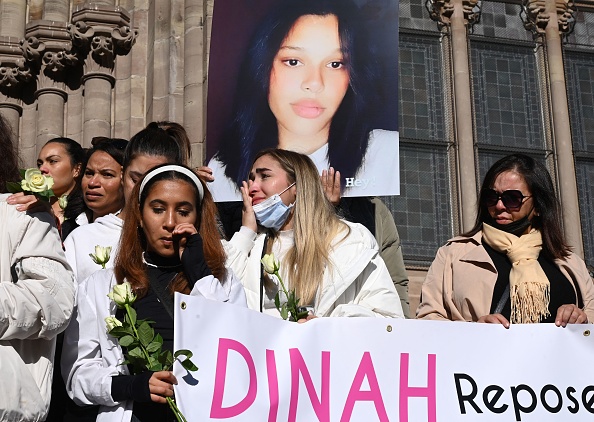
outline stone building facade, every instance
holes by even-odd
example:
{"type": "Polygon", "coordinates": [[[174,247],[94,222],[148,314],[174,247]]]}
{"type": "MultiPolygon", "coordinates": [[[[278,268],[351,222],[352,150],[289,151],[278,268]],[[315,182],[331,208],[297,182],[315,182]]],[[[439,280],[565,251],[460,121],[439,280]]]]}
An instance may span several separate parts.
{"type": "Polygon", "coordinates": [[[207,29],[213,3],[200,0],[0,0],[0,111],[10,120],[18,137],[21,157],[28,166],[35,163],[39,149],[49,138],[66,135],[88,147],[93,136],[109,136],[127,139],[152,120],[171,120],[184,124],[194,142],[193,151],[196,163],[201,162],[204,130],[207,29]]]}
{"type": "MultiPolygon", "coordinates": [[[[401,149],[401,196],[383,198],[394,214],[402,239],[404,257],[411,276],[411,309],[418,298],[419,285],[438,247],[451,237],[473,226],[478,187],[486,170],[497,159],[514,151],[527,153],[545,162],[554,178],[563,210],[564,230],[573,249],[594,265],[594,164],[594,5],[592,1],[562,0],[400,0],[399,57],[399,121],[401,149]]],[[[0,0],[0,112],[10,120],[18,139],[21,156],[25,165],[33,165],[40,147],[52,136],[69,136],[87,146],[94,135],[128,138],[152,120],[172,120],[184,124],[193,140],[194,165],[204,161],[205,120],[208,49],[213,0],[0,0]]]]}

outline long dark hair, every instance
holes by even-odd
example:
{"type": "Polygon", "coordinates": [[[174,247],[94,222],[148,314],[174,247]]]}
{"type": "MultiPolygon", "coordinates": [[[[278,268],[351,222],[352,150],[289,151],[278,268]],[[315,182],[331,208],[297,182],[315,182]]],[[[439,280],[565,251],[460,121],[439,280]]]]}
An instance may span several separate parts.
{"type": "Polygon", "coordinates": [[[548,171],[544,165],[527,155],[518,153],[501,158],[488,170],[480,190],[478,211],[475,226],[464,236],[472,236],[482,230],[483,222],[488,221],[489,213],[488,208],[485,204],[485,197],[488,190],[493,188],[496,179],[502,172],[512,171],[521,175],[531,191],[535,214],[532,220],[532,227],[539,229],[542,233],[543,243],[543,253],[550,259],[562,259],[570,255],[570,249],[566,241],[562,228],[560,205],[556,196],[552,180],[548,171]]]}
{"type": "Polygon", "coordinates": [[[0,155],[2,158],[2,165],[0,165],[0,193],[7,192],[6,182],[15,182],[20,180],[19,165],[19,161],[15,145],[13,142],[14,136],[13,130],[7,120],[0,114],[0,155]]]}
{"type": "Polygon", "coordinates": [[[250,42],[240,71],[235,95],[233,117],[230,127],[221,140],[216,158],[225,165],[225,174],[239,186],[246,176],[257,152],[264,149],[278,147],[277,121],[268,104],[270,76],[274,59],[282,43],[297,20],[303,15],[316,15],[320,16],[335,15],[338,20],[341,48],[349,75],[349,86],[345,96],[331,122],[328,143],[328,158],[331,166],[341,163],[338,169],[346,177],[353,177],[361,164],[367,149],[369,132],[372,128],[370,107],[375,103],[377,95],[376,78],[374,72],[375,67],[370,58],[367,38],[360,24],[361,19],[358,8],[349,0],[286,0],[278,3],[276,7],[264,20],[250,42]]]}
{"type": "Polygon", "coordinates": [[[68,195],[68,200],[66,208],[64,210],[64,219],[75,219],[76,217],[87,209],[83,198],[81,186],[81,181],[86,163],[87,156],[84,148],[77,142],[70,138],[64,137],[58,137],[49,140],[44,146],[53,143],[61,144],[69,158],[72,168],[79,166],[80,170],[78,175],[75,179],[75,185],[71,192],[68,195]]]}
{"type": "MultiPolygon", "coordinates": [[[[142,181],[138,182],[132,192],[130,199],[126,205],[126,216],[120,241],[120,247],[115,263],[114,270],[118,283],[128,280],[141,298],[148,292],[149,282],[142,259],[142,253],[147,247],[143,231],[139,229],[142,218],[142,208],[147,197],[157,182],[165,180],[180,180],[189,184],[193,189],[198,210],[198,217],[195,226],[202,236],[205,260],[213,275],[223,282],[226,276],[226,269],[225,264],[226,256],[220,238],[216,222],[216,206],[210,193],[204,182],[200,181],[203,187],[204,197],[200,199],[198,191],[193,181],[187,176],[180,172],[172,171],[166,171],[156,175],[147,182],[139,200],[139,192],[142,181]]],[[[178,274],[170,284],[170,292],[178,291],[184,293],[190,293],[188,281],[182,272],[178,274]]],[[[154,168],[160,168],[167,163],[154,168]]]]}

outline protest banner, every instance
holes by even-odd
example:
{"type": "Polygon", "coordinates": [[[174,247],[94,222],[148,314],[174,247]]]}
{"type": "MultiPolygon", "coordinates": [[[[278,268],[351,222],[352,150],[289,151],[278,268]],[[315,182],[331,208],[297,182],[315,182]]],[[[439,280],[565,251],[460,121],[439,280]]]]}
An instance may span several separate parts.
{"type": "Polygon", "coordinates": [[[397,421],[401,422],[472,421],[584,421],[594,419],[594,335],[590,335],[591,325],[577,325],[561,328],[550,324],[512,325],[509,330],[500,325],[453,322],[385,319],[379,318],[320,318],[301,324],[280,320],[248,309],[195,297],[175,294],[175,349],[192,349],[199,372],[188,373],[177,364],[174,370],[179,382],[175,392],[180,407],[189,421],[217,420],[230,421],[397,421]]]}

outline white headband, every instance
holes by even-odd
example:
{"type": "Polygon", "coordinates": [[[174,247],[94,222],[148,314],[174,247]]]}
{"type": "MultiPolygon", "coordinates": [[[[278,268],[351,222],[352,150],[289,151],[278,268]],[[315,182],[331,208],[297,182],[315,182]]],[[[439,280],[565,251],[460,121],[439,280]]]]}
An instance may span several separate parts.
{"type": "Polygon", "coordinates": [[[198,190],[199,196],[200,201],[202,201],[204,194],[204,190],[202,184],[196,174],[192,171],[184,167],[177,165],[167,165],[154,169],[148,172],[143,179],[140,186],[139,195],[139,202],[143,191],[146,185],[152,178],[161,173],[169,171],[172,171],[183,174],[187,176],[193,181],[196,186],[198,190]]]}

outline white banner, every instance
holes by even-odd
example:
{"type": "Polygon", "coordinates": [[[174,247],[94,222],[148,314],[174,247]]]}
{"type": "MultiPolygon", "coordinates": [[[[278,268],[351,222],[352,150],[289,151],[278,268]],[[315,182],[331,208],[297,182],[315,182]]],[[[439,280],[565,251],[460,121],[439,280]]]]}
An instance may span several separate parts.
{"type": "Polygon", "coordinates": [[[189,421],[220,420],[257,422],[264,421],[397,421],[401,422],[510,421],[594,421],[594,334],[590,334],[591,325],[570,326],[564,329],[547,324],[514,325],[508,330],[499,325],[372,318],[319,318],[303,324],[288,322],[232,305],[184,295],[175,294],[175,349],[189,349],[194,352],[193,360],[200,369],[190,374],[176,364],[175,373],[179,382],[175,392],[180,407],[189,421]]]}

